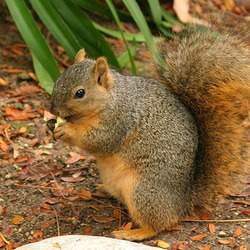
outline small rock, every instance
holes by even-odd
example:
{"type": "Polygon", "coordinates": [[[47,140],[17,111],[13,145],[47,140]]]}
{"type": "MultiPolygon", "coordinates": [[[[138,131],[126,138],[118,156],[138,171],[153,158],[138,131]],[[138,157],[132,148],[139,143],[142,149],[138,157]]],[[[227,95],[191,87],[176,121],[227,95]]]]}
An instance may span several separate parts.
{"type": "Polygon", "coordinates": [[[221,231],[217,234],[222,237],[223,237],[227,236],[226,232],[222,231],[221,231]]]}

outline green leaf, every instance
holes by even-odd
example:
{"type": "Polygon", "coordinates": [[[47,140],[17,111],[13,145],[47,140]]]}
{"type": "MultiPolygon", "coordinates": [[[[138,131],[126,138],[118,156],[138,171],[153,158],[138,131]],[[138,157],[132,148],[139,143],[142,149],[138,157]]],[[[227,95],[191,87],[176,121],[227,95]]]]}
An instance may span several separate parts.
{"type": "Polygon", "coordinates": [[[117,25],[124,41],[127,49],[129,59],[131,66],[132,74],[135,75],[136,75],[136,67],[132,56],[131,53],[130,49],[128,45],[125,37],[124,34],[119,18],[114,6],[111,0],[106,0],[106,2],[110,9],[117,25]]]}
{"type": "MultiPolygon", "coordinates": [[[[120,64],[122,68],[126,66],[126,65],[129,61],[130,60],[130,56],[128,52],[128,50],[126,50],[123,54],[118,57],[119,64],[120,64]]],[[[136,43],[133,43],[129,50],[131,55],[133,56],[131,57],[134,57],[136,52],[136,43]]]]}
{"type": "Polygon", "coordinates": [[[50,75],[48,73],[45,69],[40,63],[38,59],[36,58],[34,54],[32,54],[32,59],[34,68],[38,79],[41,85],[45,91],[51,95],[53,90],[54,82],[50,75]]]}
{"type": "Polygon", "coordinates": [[[66,24],[52,4],[50,0],[44,0],[40,1],[34,0],[30,0],[31,3],[36,12],[49,31],[50,31],[60,45],[62,45],[65,49],[71,60],[73,60],[76,54],[81,48],[81,46],[77,39],[66,24]]]}
{"type": "Polygon", "coordinates": [[[55,80],[58,76],[60,74],[59,69],[54,57],[51,52],[43,36],[38,28],[34,19],[28,9],[26,4],[24,0],[6,0],[6,3],[13,18],[24,40],[28,45],[32,52],[39,61],[44,70],[50,75],[51,79],[55,80]]]}
{"type": "Polygon", "coordinates": [[[119,69],[120,69],[120,66],[115,55],[110,46],[105,40],[102,35],[94,26],[90,18],[75,5],[72,1],[66,0],[52,0],[53,5],[56,7],[61,16],[70,28],[82,43],[81,45],[85,48],[88,53],[92,51],[92,52],[96,51],[98,55],[103,55],[107,57],[110,64],[119,69]],[[88,52],[88,48],[92,48],[92,50],[88,52]],[[89,46],[86,49],[86,43],[89,46]]]}
{"type": "Polygon", "coordinates": [[[152,15],[154,21],[157,27],[159,27],[161,25],[162,19],[162,13],[160,4],[159,0],[148,0],[148,1],[152,15]]]}
{"type": "MultiPolygon", "coordinates": [[[[113,18],[113,16],[109,8],[104,4],[99,1],[95,0],[90,0],[92,1],[86,0],[73,0],[73,2],[77,4],[83,8],[84,9],[92,13],[94,13],[102,17],[105,16],[111,18],[113,18]]],[[[133,21],[133,18],[127,13],[126,12],[117,10],[117,12],[119,16],[122,21],[129,22],[133,21]]]]}
{"type": "MultiPolygon", "coordinates": [[[[94,25],[96,29],[97,29],[103,33],[112,37],[122,39],[122,35],[121,35],[120,31],[109,29],[100,25],[97,23],[93,22],[94,25]]],[[[138,34],[126,32],[123,32],[124,36],[127,41],[135,41],[141,43],[139,42],[143,43],[146,42],[145,38],[142,34],[138,34]]]]}
{"type": "Polygon", "coordinates": [[[152,35],[149,28],[146,20],[143,14],[136,1],[134,0],[123,0],[124,3],[127,8],[135,21],[137,25],[143,34],[145,38],[147,45],[150,51],[153,52],[153,40],[152,35]]]}

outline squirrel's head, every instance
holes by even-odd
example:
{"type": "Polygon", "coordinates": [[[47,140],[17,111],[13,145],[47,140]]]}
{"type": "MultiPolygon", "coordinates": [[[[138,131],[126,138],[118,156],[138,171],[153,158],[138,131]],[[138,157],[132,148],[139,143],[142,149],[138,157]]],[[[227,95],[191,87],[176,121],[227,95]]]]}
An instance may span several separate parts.
{"type": "Polygon", "coordinates": [[[54,114],[74,123],[80,122],[91,117],[100,112],[105,108],[105,104],[112,86],[112,76],[109,67],[105,58],[100,56],[96,61],[89,59],[85,59],[85,52],[83,48],[77,53],[74,64],[68,68],[65,72],[60,75],[55,84],[52,96],[51,112],[54,114]]]}

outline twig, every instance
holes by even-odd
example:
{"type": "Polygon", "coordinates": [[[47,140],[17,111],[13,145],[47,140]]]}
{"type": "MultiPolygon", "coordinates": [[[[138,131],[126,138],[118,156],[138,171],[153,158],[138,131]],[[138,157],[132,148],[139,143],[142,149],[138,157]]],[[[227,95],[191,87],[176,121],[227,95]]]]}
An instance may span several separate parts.
{"type": "Polygon", "coordinates": [[[60,226],[58,217],[57,212],[53,207],[52,208],[54,211],[56,219],[57,227],[57,233],[59,237],[60,235],[60,226]]]}
{"type": "Polygon", "coordinates": [[[180,222],[194,222],[209,223],[222,223],[237,222],[250,222],[250,219],[239,219],[223,220],[216,220],[218,219],[210,220],[198,220],[186,219],[182,219],[184,220],[180,220],[180,222]]]}

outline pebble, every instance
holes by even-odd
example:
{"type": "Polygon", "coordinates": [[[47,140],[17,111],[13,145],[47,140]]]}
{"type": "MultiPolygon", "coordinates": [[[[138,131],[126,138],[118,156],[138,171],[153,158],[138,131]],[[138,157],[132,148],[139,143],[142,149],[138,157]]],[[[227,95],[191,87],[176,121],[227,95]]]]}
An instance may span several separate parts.
{"type": "Polygon", "coordinates": [[[223,237],[227,236],[226,232],[222,231],[221,230],[218,234],[218,235],[223,237]]]}

